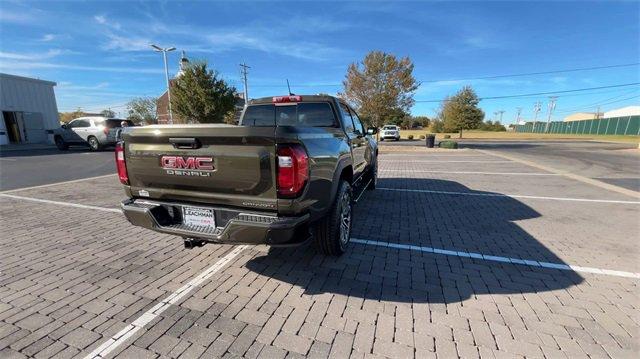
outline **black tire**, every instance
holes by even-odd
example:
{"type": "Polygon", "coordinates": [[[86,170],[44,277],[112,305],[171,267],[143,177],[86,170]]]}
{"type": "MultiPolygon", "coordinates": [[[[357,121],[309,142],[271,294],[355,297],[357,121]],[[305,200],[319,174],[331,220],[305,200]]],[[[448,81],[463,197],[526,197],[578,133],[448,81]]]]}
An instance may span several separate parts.
{"type": "Polygon", "coordinates": [[[342,180],[338,187],[336,196],[331,208],[327,214],[314,225],[314,240],[317,247],[320,252],[326,255],[338,256],[344,253],[350,240],[351,231],[352,209],[352,192],[350,184],[346,181],[342,180]]]}
{"type": "Polygon", "coordinates": [[[380,141],[384,141],[384,137],[382,137],[381,136],[380,141]]]}
{"type": "Polygon", "coordinates": [[[68,144],[64,142],[64,141],[61,136],[56,136],[54,139],[55,144],[58,149],[62,151],[64,151],[68,150],[69,146],[68,144]]]}
{"type": "Polygon", "coordinates": [[[97,151],[101,150],[102,147],[97,138],[93,136],[89,136],[87,140],[87,142],[91,151],[97,151]]]}
{"type": "Polygon", "coordinates": [[[375,190],[377,185],[377,174],[378,168],[377,157],[370,173],[370,177],[369,179],[370,181],[367,187],[367,190],[375,190]]]}

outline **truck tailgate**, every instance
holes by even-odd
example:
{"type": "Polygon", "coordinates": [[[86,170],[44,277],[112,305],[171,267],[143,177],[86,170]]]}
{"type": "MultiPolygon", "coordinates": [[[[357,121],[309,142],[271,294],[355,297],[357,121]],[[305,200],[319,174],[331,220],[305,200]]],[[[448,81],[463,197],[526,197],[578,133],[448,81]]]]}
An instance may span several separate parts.
{"type": "Polygon", "coordinates": [[[251,127],[211,124],[209,125],[188,125],[154,126],[136,128],[124,134],[126,166],[133,196],[156,199],[206,203],[275,211],[277,199],[275,162],[276,158],[275,127],[251,127]]]}

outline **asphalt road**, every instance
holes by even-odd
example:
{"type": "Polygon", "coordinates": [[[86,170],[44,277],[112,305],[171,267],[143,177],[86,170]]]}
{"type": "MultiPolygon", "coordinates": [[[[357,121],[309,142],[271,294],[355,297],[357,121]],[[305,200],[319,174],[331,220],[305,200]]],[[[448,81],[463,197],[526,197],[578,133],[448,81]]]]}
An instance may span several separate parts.
{"type": "Polygon", "coordinates": [[[0,152],[0,190],[7,190],[41,185],[109,174],[116,172],[115,167],[113,150],[109,149],[95,153],[83,148],[73,148],[67,151],[60,151],[56,149],[18,150],[4,151],[0,152]]]}
{"type": "MultiPolygon", "coordinates": [[[[461,140],[460,144],[462,148],[489,150],[513,156],[564,171],[599,180],[611,184],[640,192],[640,152],[637,148],[637,144],[587,141],[501,141],[479,140],[461,140]]],[[[392,142],[386,141],[381,143],[382,146],[395,146],[418,145],[423,141],[408,141],[392,142]]]]}

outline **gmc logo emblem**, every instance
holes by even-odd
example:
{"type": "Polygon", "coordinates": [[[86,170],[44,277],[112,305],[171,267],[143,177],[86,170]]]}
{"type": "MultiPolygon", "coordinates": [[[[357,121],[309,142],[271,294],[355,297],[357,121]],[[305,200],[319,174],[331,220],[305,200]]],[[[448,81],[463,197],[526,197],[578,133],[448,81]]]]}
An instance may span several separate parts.
{"type": "Polygon", "coordinates": [[[163,169],[178,170],[197,170],[210,171],[214,169],[213,164],[213,158],[209,157],[193,157],[171,156],[161,156],[161,166],[163,169]]]}

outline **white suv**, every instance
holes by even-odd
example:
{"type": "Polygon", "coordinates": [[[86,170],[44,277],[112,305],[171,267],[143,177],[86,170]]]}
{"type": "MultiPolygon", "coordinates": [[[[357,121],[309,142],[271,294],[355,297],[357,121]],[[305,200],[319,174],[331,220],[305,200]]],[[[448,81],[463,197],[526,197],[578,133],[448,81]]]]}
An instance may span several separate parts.
{"type": "Polygon", "coordinates": [[[394,125],[384,125],[381,132],[380,140],[383,141],[386,139],[394,139],[397,141],[401,140],[400,139],[400,130],[398,126],[394,125]]]}

